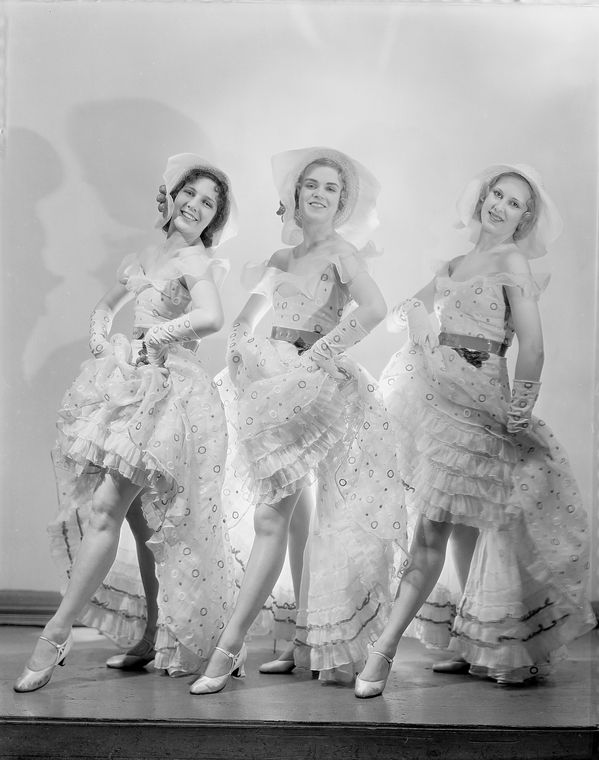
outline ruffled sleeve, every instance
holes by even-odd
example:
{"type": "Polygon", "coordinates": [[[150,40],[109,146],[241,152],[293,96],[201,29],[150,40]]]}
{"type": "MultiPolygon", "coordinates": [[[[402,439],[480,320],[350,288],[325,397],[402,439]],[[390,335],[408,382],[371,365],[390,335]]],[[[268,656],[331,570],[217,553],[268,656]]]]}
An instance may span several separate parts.
{"type": "Polygon", "coordinates": [[[241,282],[244,288],[251,293],[261,295],[270,299],[272,295],[277,278],[283,271],[275,267],[269,265],[268,260],[260,263],[248,263],[243,267],[241,277],[241,282]]]}
{"type": "Polygon", "coordinates": [[[361,250],[349,250],[334,254],[331,259],[335,265],[340,279],[342,283],[346,284],[352,281],[359,274],[368,270],[367,259],[380,255],[372,242],[368,242],[361,250]]]}
{"type": "Polygon", "coordinates": [[[171,259],[170,263],[174,269],[177,277],[189,276],[197,280],[212,278],[217,288],[220,288],[230,268],[230,264],[227,259],[210,257],[203,246],[192,246],[181,250],[175,258],[171,259]]]}
{"type": "Polygon", "coordinates": [[[139,267],[138,253],[131,253],[124,258],[117,271],[117,281],[126,286],[130,277],[139,267]]]}
{"type": "Polygon", "coordinates": [[[505,272],[494,275],[494,278],[503,286],[518,288],[523,296],[537,300],[548,285],[550,278],[550,273],[513,273],[505,272]]]}

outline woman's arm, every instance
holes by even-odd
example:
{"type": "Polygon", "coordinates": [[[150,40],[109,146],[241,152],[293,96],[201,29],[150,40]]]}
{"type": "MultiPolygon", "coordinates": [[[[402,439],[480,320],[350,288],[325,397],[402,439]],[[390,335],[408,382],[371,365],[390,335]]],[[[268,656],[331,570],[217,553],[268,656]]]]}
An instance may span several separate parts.
{"type": "Polygon", "coordinates": [[[192,308],[185,316],[189,321],[190,327],[198,338],[217,332],[222,328],[224,321],[224,315],[219,292],[210,272],[204,277],[197,279],[187,275],[183,278],[191,297],[192,308]]]}
{"type": "MultiPolygon", "coordinates": [[[[337,365],[336,357],[350,347],[359,342],[368,335],[370,331],[384,319],[387,311],[387,307],[381,292],[376,284],[366,270],[359,268],[347,283],[349,294],[357,305],[350,313],[345,316],[335,327],[314,343],[303,356],[316,362],[320,368],[335,378],[341,380],[346,380],[348,376],[346,371],[337,365]]],[[[343,266],[346,274],[352,270],[355,262],[350,262],[349,266],[343,266]]]]}
{"type": "Polygon", "coordinates": [[[412,297],[401,302],[392,309],[387,318],[387,328],[389,332],[396,333],[403,332],[408,326],[408,321],[407,316],[416,304],[422,304],[422,312],[427,314],[432,312],[434,307],[435,280],[433,279],[412,297]]]}
{"type": "Polygon", "coordinates": [[[378,286],[368,272],[361,270],[352,280],[348,285],[348,289],[351,296],[357,305],[355,309],[351,312],[351,316],[358,321],[368,333],[383,320],[387,314],[387,306],[383,296],[378,286]]]}
{"type": "Polygon", "coordinates": [[[105,293],[95,306],[95,310],[100,309],[111,312],[113,316],[130,300],[133,298],[134,294],[130,291],[122,284],[117,282],[105,293]]]}
{"type": "Polygon", "coordinates": [[[147,349],[147,355],[149,363],[161,366],[164,362],[165,352],[168,346],[173,343],[200,339],[218,331],[222,326],[224,319],[219,293],[209,268],[202,277],[197,278],[187,275],[183,278],[191,296],[192,309],[181,316],[169,321],[152,326],[146,333],[144,341],[147,349]]]}
{"type": "Polygon", "coordinates": [[[235,323],[243,323],[248,327],[250,332],[254,331],[256,327],[270,309],[271,305],[268,299],[263,294],[252,294],[235,320],[235,323]]]}
{"type": "MultiPolygon", "coordinates": [[[[515,332],[518,339],[518,351],[514,377],[531,381],[538,381],[543,367],[544,357],[542,326],[537,301],[529,296],[525,296],[518,287],[506,286],[505,290],[510,307],[515,332]]],[[[523,274],[531,276],[528,260],[520,252],[514,251],[505,256],[505,267],[508,272],[515,274],[523,274]]]]}
{"type": "MultiPolygon", "coordinates": [[[[537,302],[534,298],[525,295],[518,287],[506,286],[507,298],[510,306],[514,328],[518,339],[518,352],[512,389],[512,397],[507,413],[506,429],[509,434],[517,434],[528,429],[531,423],[532,411],[538,397],[540,388],[540,377],[544,360],[542,328],[537,302]]],[[[505,270],[511,273],[531,276],[528,260],[518,251],[513,251],[505,255],[505,270]]]]}
{"type": "Polygon", "coordinates": [[[104,356],[110,345],[108,338],[114,316],[133,295],[122,283],[116,283],[98,302],[90,315],[89,336],[89,345],[91,353],[97,358],[104,356]]]}

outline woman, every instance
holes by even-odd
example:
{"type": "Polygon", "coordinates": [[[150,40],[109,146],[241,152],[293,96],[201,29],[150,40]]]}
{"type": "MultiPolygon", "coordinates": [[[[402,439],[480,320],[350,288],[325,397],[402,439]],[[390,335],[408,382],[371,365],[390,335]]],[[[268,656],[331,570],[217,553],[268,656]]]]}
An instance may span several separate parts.
{"type": "Polygon", "coordinates": [[[491,166],[469,184],[458,205],[461,222],[472,229],[475,248],[444,265],[432,282],[415,297],[401,304],[394,312],[400,324],[407,324],[411,341],[391,359],[380,381],[396,424],[402,473],[414,488],[409,500],[419,515],[411,548],[411,563],[403,578],[389,620],[355,685],[358,698],[382,694],[401,635],[432,591],[443,565],[448,537],[455,532],[463,550],[457,576],[468,576],[453,626],[451,647],[459,656],[449,671],[463,670],[504,683],[517,683],[545,672],[563,651],[563,645],[593,627],[594,618],[584,595],[588,555],[585,513],[564,453],[545,424],[531,415],[539,390],[543,356],[543,341],[537,301],[542,289],[530,272],[529,258],[545,254],[545,244],[559,234],[560,218],[535,171],[525,166],[491,166]],[[510,394],[505,355],[515,333],[519,350],[510,394]],[[437,338],[431,328],[427,313],[434,308],[442,330],[437,338]]]}
{"type": "Polygon", "coordinates": [[[15,683],[15,691],[33,691],[48,683],[57,664],[63,664],[72,643],[71,628],[76,618],[96,627],[115,640],[125,642],[145,638],[128,657],[148,661],[156,654],[155,665],[175,675],[198,670],[212,647],[216,631],[224,625],[233,591],[231,558],[223,524],[220,497],[226,447],[226,422],[217,389],[203,369],[195,353],[200,339],[220,329],[224,318],[217,288],[228,268],[228,262],[213,257],[211,248],[231,234],[233,200],[227,176],[193,154],[180,154],[169,159],[164,179],[170,191],[168,220],[160,223],[166,233],[166,242],[125,259],[119,270],[118,281],[99,302],[91,316],[90,347],[94,358],[83,363],[81,372],[63,399],[58,421],[58,439],[55,457],[62,510],[50,529],[53,554],[68,581],[61,605],[43,630],[28,664],[15,683]],[[156,562],[156,580],[148,553],[140,555],[148,596],[147,615],[143,595],[131,593],[139,584],[122,572],[104,581],[116,556],[121,525],[127,515],[141,548],[146,537],[156,562]],[[113,315],[131,298],[135,298],[134,339],[130,341],[120,334],[108,339],[113,315]]]}
{"type": "Polygon", "coordinates": [[[264,266],[250,268],[246,275],[254,291],[235,323],[229,340],[227,364],[237,397],[230,410],[237,436],[237,454],[231,464],[255,508],[255,538],[235,608],[203,675],[190,687],[194,695],[219,692],[245,661],[244,637],[279,576],[285,555],[288,531],[300,493],[318,477],[318,491],[304,569],[294,662],[321,671],[321,677],[353,677],[357,663],[363,661],[366,644],[381,630],[388,603],[394,548],[402,540],[404,527],[401,483],[397,475],[391,431],[373,380],[346,355],[346,350],[366,336],[385,316],[386,306],[363,261],[366,251],[356,250],[375,223],[375,203],[379,185],[364,168],[344,154],[327,148],[310,148],[280,154],[273,159],[275,183],[280,195],[284,242],[294,246],[277,251],[264,266]],[[254,335],[255,326],[271,307],[276,317],[270,340],[254,335]]]}

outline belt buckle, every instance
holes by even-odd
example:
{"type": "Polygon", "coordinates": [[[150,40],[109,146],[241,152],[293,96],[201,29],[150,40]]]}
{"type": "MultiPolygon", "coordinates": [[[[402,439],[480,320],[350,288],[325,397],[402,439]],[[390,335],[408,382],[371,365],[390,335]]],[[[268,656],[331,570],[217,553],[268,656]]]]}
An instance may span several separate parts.
{"type": "Polygon", "coordinates": [[[293,345],[298,349],[298,354],[300,355],[306,351],[310,346],[304,339],[301,335],[294,341],[293,345]]]}

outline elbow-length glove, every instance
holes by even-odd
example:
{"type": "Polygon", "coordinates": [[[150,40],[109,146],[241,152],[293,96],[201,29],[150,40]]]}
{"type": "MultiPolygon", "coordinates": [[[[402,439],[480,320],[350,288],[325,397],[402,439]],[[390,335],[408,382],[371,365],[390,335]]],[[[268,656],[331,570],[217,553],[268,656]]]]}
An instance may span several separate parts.
{"type": "Polygon", "coordinates": [[[349,347],[356,344],[368,335],[368,331],[362,326],[358,320],[350,314],[340,321],[338,325],[315,342],[312,347],[305,352],[302,356],[312,359],[319,367],[338,379],[345,379],[349,377],[346,371],[336,364],[335,358],[349,347]]]}
{"type": "Polygon", "coordinates": [[[89,337],[89,347],[92,354],[95,358],[100,358],[110,353],[111,345],[108,338],[112,324],[113,316],[111,312],[103,309],[97,308],[90,314],[89,337]]]}
{"type": "Polygon", "coordinates": [[[226,357],[226,362],[232,382],[235,383],[238,374],[243,364],[243,356],[239,347],[242,342],[246,342],[248,349],[251,344],[253,336],[251,329],[247,322],[240,320],[234,323],[227,340],[226,357]]]}
{"type": "Polygon", "coordinates": [[[192,325],[192,312],[172,320],[152,326],[146,333],[144,339],[144,343],[146,347],[148,363],[158,366],[163,366],[168,346],[173,343],[197,340],[201,337],[197,334],[192,325]]]}
{"type": "Polygon", "coordinates": [[[432,350],[439,346],[438,336],[432,328],[427,310],[423,302],[418,299],[411,298],[404,301],[393,309],[389,319],[389,325],[398,330],[404,329],[407,325],[409,339],[415,345],[423,346],[428,345],[432,350]]]}
{"type": "Polygon", "coordinates": [[[531,421],[533,408],[538,398],[540,390],[541,383],[537,381],[527,381],[514,379],[513,384],[511,401],[507,415],[507,429],[508,433],[517,433],[528,429],[531,421]]]}

